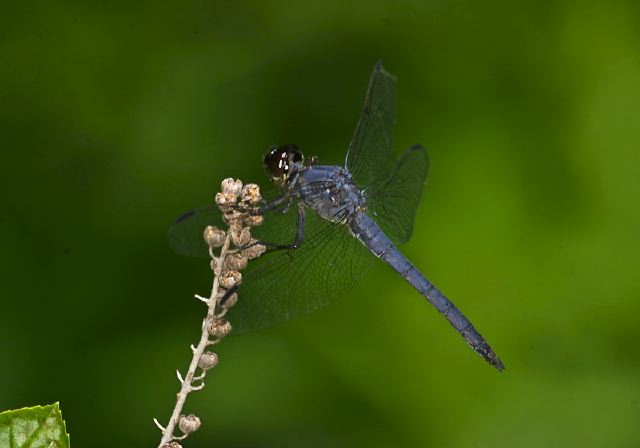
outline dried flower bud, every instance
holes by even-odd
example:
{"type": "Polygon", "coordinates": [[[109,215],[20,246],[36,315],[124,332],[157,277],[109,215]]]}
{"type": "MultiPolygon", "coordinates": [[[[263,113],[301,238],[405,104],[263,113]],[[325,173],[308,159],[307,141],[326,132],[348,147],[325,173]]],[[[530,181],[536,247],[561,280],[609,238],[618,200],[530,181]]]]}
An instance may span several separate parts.
{"type": "Polygon", "coordinates": [[[234,271],[226,271],[228,272],[223,272],[220,278],[219,282],[222,287],[226,289],[229,289],[237,285],[241,284],[242,280],[242,276],[240,272],[234,271]]]}
{"type": "Polygon", "coordinates": [[[182,445],[175,441],[172,441],[162,445],[161,446],[160,448],[182,448],[182,445]]]}
{"type": "Polygon", "coordinates": [[[252,240],[249,246],[242,250],[249,260],[251,260],[259,257],[266,252],[266,246],[258,243],[257,240],[252,240]]]}
{"type": "Polygon", "coordinates": [[[218,358],[217,354],[213,353],[214,352],[205,351],[201,356],[198,362],[198,367],[205,371],[214,367],[218,364],[218,358]]]}
{"type": "Polygon", "coordinates": [[[248,214],[244,217],[244,221],[245,225],[250,226],[255,226],[263,224],[264,218],[262,215],[252,214],[248,214]]]}
{"type": "Polygon", "coordinates": [[[212,226],[207,226],[204,231],[203,235],[206,242],[210,247],[219,247],[223,245],[226,235],[224,231],[216,227],[212,226]]]}
{"type": "Polygon", "coordinates": [[[236,247],[242,247],[248,244],[251,240],[251,236],[250,229],[247,227],[241,228],[243,227],[234,227],[235,228],[230,229],[231,235],[231,240],[236,247]]]}
{"type": "Polygon", "coordinates": [[[223,194],[227,195],[231,195],[235,197],[239,196],[243,191],[243,183],[239,179],[235,180],[232,178],[225,178],[221,183],[221,190],[223,194]]]}
{"type": "Polygon", "coordinates": [[[238,294],[234,292],[223,300],[220,304],[223,308],[228,310],[236,304],[238,300],[238,294]]]}
{"type": "Polygon", "coordinates": [[[242,219],[243,219],[245,215],[241,212],[236,210],[230,209],[232,210],[223,210],[224,216],[225,221],[229,224],[232,225],[238,223],[242,219]]]}
{"type": "Polygon", "coordinates": [[[231,270],[240,271],[246,268],[248,263],[248,257],[241,252],[237,252],[227,255],[225,259],[225,267],[231,270]]]}
{"type": "Polygon", "coordinates": [[[199,418],[192,414],[186,415],[188,416],[182,415],[179,418],[178,425],[181,431],[185,434],[189,434],[199,429],[201,423],[199,418]]]}
{"type": "Polygon", "coordinates": [[[247,202],[254,205],[259,203],[261,200],[260,187],[256,184],[246,184],[242,190],[242,201],[247,202]]]}
{"type": "Polygon", "coordinates": [[[207,329],[208,333],[212,336],[220,338],[224,337],[230,333],[232,329],[231,325],[227,320],[217,318],[212,320],[207,329]]]}
{"type": "Polygon", "coordinates": [[[232,194],[224,193],[220,193],[220,192],[216,194],[215,199],[215,203],[220,207],[226,207],[232,205],[236,203],[236,196],[232,194]]]}

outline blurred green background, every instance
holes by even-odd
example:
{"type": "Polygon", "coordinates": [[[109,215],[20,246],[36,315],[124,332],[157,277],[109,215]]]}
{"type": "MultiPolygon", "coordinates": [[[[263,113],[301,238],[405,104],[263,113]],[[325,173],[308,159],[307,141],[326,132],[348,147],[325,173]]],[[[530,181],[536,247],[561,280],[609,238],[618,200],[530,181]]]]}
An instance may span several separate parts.
{"type": "Polygon", "coordinates": [[[190,296],[209,292],[211,278],[207,261],[173,256],[166,244],[166,229],[180,212],[210,202],[223,176],[267,184],[259,159],[270,144],[292,142],[328,163],[340,163],[359,114],[370,70],[378,57],[398,79],[397,152],[418,141],[430,150],[431,170],[412,241],[402,249],[474,322],[508,366],[502,375],[483,362],[421,297],[382,264],[332,308],[262,332],[227,339],[219,348],[220,363],[203,391],[189,398],[186,410],[200,415],[204,425],[184,446],[269,447],[640,447],[640,208],[640,8],[637,2],[528,1],[302,2],[211,2],[192,0],[173,4],[152,2],[15,2],[4,4],[0,22],[0,86],[1,212],[0,410],[59,401],[75,447],[156,446],[160,436],[151,419],[168,420],[178,386],[174,370],[186,368],[204,309],[190,296]]]}

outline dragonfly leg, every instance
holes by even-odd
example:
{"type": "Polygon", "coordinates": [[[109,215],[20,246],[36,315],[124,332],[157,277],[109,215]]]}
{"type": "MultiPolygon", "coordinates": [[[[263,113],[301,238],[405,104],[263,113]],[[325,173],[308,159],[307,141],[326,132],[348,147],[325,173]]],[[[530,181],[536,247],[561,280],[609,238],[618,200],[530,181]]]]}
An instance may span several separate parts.
{"type": "Polygon", "coordinates": [[[292,204],[292,200],[290,198],[289,200],[286,205],[285,205],[281,211],[282,214],[287,214],[292,204]]]}
{"type": "Polygon", "coordinates": [[[235,285],[228,289],[225,293],[219,300],[220,305],[224,306],[227,301],[238,289],[238,285],[235,285]]]}
{"type": "Polygon", "coordinates": [[[263,206],[259,209],[257,214],[263,215],[267,212],[271,211],[282,205],[283,203],[289,199],[287,195],[285,194],[284,194],[279,197],[275,199],[263,206]]]}
{"type": "Polygon", "coordinates": [[[305,232],[305,228],[306,210],[302,204],[298,204],[297,217],[296,238],[294,244],[295,248],[299,248],[304,240],[305,232]]]}
{"type": "Polygon", "coordinates": [[[267,252],[269,252],[286,249],[287,250],[294,250],[299,248],[304,241],[305,233],[305,228],[306,212],[305,208],[302,204],[298,204],[297,215],[297,219],[296,232],[295,239],[293,243],[285,244],[272,242],[260,241],[257,243],[267,247],[268,248],[267,252]]]}

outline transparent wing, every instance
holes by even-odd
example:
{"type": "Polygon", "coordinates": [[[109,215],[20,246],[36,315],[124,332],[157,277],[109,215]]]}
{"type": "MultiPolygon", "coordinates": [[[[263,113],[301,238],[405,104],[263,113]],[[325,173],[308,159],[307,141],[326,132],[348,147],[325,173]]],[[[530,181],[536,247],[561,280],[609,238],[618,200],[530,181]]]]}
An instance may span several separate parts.
{"type": "Polygon", "coordinates": [[[395,118],[395,90],[396,78],[384,70],[380,61],[376,65],[371,76],[363,110],[348,150],[346,160],[346,166],[358,186],[364,189],[368,197],[367,202],[369,213],[394,242],[400,244],[408,241],[412,233],[415,213],[421,197],[428,171],[428,159],[425,150],[419,146],[413,147],[401,154],[394,166],[392,158],[392,136],[395,118]]]}
{"type": "Polygon", "coordinates": [[[383,175],[369,186],[366,192],[368,213],[380,226],[385,233],[398,245],[407,242],[412,235],[415,216],[422,194],[428,173],[429,165],[429,160],[425,149],[418,145],[408,149],[400,155],[395,166],[388,175],[383,175]]]}
{"type": "Polygon", "coordinates": [[[325,307],[340,297],[354,283],[364,276],[375,259],[362,244],[350,234],[345,226],[328,222],[311,210],[307,210],[306,235],[304,242],[299,249],[284,252],[269,254],[258,261],[246,275],[238,291],[239,297],[238,303],[228,315],[235,332],[244,332],[264,328],[325,307]]]}
{"type": "MultiPolygon", "coordinates": [[[[227,225],[222,218],[222,214],[216,205],[212,204],[185,213],[179,217],[169,229],[168,234],[168,240],[170,248],[179,255],[198,257],[209,257],[208,247],[203,238],[204,229],[209,225],[215,226],[222,229],[226,229],[227,225]]],[[[291,235],[295,235],[296,222],[284,217],[280,211],[274,210],[273,218],[268,219],[264,226],[256,227],[258,234],[264,233],[263,240],[271,242],[283,242],[291,235]]],[[[267,203],[279,196],[280,192],[270,192],[266,199],[267,203]]]]}
{"type": "Polygon", "coordinates": [[[362,188],[366,187],[392,168],[392,136],[395,117],[395,87],[396,79],[383,69],[381,61],[378,61],[373,69],[365,99],[364,106],[346,155],[345,166],[351,173],[357,185],[362,188]]]}
{"type": "Polygon", "coordinates": [[[211,205],[187,212],[180,216],[170,228],[168,234],[168,242],[172,250],[180,255],[198,257],[209,257],[208,247],[204,240],[203,235],[204,229],[210,225],[225,229],[226,225],[223,220],[221,213],[216,205],[211,205]]]}
{"type": "MultiPolygon", "coordinates": [[[[350,234],[346,226],[330,222],[320,217],[312,210],[306,209],[305,240],[299,249],[275,251],[249,263],[249,267],[243,273],[243,280],[238,292],[239,300],[228,316],[235,333],[250,331],[267,327],[327,306],[338,298],[355,282],[365,275],[375,259],[362,244],[350,234]]],[[[208,256],[208,250],[202,238],[204,227],[215,224],[225,229],[216,207],[205,207],[178,219],[169,232],[170,246],[180,254],[196,256],[208,256]]],[[[268,213],[262,226],[253,227],[252,232],[256,238],[266,241],[285,244],[293,242],[296,230],[296,208],[293,204],[286,214],[278,210],[268,213]]]]}

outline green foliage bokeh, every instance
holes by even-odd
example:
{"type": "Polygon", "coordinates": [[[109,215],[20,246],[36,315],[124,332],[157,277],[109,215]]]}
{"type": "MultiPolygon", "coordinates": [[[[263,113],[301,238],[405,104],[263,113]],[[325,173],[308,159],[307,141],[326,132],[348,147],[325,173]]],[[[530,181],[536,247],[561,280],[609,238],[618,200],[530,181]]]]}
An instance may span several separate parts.
{"type": "Polygon", "coordinates": [[[419,142],[430,151],[431,169],[412,240],[402,249],[474,322],[508,366],[500,375],[477,357],[423,299],[382,264],[334,307],[266,331],[227,339],[219,348],[220,363],[202,391],[189,398],[186,411],[200,415],[204,426],[185,446],[442,447],[637,446],[640,441],[640,278],[638,274],[640,166],[640,7],[632,1],[486,2],[405,2],[145,2],[15,2],[4,6],[0,21],[0,131],[2,211],[1,215],[0,410],[59,400],[75,446],[153,446],[160,438],[151,418],[167,421],[177,387],[174,370],[187,364],[204,309],[191,295],[209,291],[208,261],[178,258],[166,246],[166,229],[180,212],[210,202],[223,176],[267,184],[259,159],[271,143],[294,143],[328,163],[340,163],[357,120],[370,70],[378,57],[398,79],[397,151],[419,142]]]}

